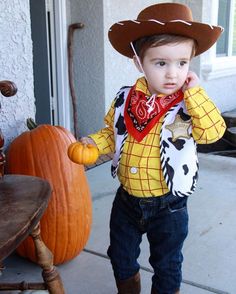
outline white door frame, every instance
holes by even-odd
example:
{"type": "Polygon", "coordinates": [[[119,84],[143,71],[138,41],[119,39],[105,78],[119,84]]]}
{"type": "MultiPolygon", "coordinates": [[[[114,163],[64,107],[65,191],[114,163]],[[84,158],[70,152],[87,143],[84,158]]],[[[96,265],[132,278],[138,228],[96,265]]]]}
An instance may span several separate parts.
{"type": "Polygon", "coordinates": [[[67,42],[67,25],[66,4],[66,0],[54,0],[54,11],[55,33],[56,63],[57,90],[57,102],[58,124],[70,130],[71,130],[71,116],[70,107],[71,103],[70,98],[69,84],[68,75],[68,65],[67,42]]]}

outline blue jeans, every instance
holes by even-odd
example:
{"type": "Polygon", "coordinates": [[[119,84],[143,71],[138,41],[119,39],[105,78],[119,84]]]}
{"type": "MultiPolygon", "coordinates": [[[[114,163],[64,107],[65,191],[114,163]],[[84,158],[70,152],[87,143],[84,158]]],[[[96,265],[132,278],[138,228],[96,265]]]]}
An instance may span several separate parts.
{"type": "Polygon", "coordinates": [[[182,278],[181,266],[183,260],[182,249],[183,243],[188,233],[188,224],[187,197],[180,198],[171,194],[171,193],[158,197],[139,198],[128,194],[122,187],[119,187],[112,207],[110,223],[110,245],[108,249],[108,255],[110,258],[116,280],[125,280],[136,274],[139,270],[140,266],[137,260],[140,253],[140,244],[142,240],[142,236],[145,232],[150,245],[150,256],[149,261],[154,270],[154,274],[152,278],[152,286],[160,294],[172,294],[179,290],[182,278]]]}

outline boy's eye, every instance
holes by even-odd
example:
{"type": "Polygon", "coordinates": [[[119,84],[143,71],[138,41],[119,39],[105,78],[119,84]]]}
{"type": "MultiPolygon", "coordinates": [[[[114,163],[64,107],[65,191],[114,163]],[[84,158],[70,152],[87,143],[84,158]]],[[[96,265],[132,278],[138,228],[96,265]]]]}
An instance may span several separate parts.
{"type": "Polygon", "coordinates": [[[185,61],[180,61],[179,64],[181,66],[183,66],[188,63],[185,61]]]}
{"type": "Polygon", "coordinates": [[[163,61],[158,61],[160,62],[155,63],[160,66],[163,66],[167,63],[163,61]]]}

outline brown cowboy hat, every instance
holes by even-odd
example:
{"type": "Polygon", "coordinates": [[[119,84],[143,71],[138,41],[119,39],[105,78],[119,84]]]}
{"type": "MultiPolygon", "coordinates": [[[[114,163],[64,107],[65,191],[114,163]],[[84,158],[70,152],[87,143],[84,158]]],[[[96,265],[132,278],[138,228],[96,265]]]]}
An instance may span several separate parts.
{"type": "Polygon", "coordinates": [[[214,26],[207,24],[196,22],[193,21],[191,10],[186,5],[175,3],[163,3],[150,6],[141,11],[136,20],[129,20],[121,21],[112,25],[108,34],[109,39],[112,45],[118,52],[132,59],[134,54],[132,49],[130,43],[142,37],[163,34],[171,34],[185,36],[196,40],[197,46],[195,56],[200,54],[207,50],[216,42],[223,30],[223,28],[219,26],[214,26]]]}

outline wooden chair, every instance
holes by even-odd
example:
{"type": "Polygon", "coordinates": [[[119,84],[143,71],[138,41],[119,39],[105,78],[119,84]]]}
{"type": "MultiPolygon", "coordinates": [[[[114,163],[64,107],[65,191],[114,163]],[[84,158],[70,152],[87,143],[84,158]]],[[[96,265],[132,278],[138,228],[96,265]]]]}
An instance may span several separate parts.
{"type": "MultiPolygon", "coordinates": [[[[49,184],[46,180],[37,177],[18,175],[4,175],[4,169],[5,157],[3,153],[4,138],[0,133],[0,263],[14,251],[25,238],[31,235],[35,244],[37,260],[42,269],[43,283],[28,283],[24,281],[17,283],[0,283],[0,291],[11,290],[38,290],[43,289],[47,290],[52,294],[64,294],[65,292],[60,276],[53,264],[53,255],[45,245],[40,236],[40,220],[48,204],[51,193],[51,188],[49,184]]],[[[0,84],[0,92],[5,96],[11,96],[15,94],[17,90],[15,84],[9,81],[2,81],[0,84]]]]}

